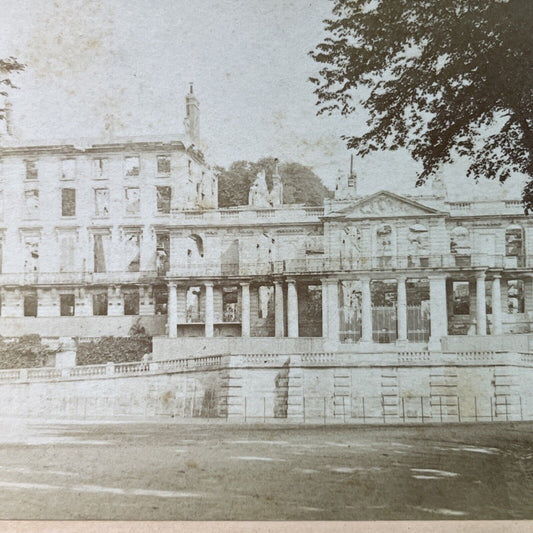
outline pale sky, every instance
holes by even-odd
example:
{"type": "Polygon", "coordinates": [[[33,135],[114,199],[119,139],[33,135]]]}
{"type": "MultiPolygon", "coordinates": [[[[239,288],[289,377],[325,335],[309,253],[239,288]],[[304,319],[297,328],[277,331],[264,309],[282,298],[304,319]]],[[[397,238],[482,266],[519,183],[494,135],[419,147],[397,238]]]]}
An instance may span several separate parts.
{"type": "MultiPolygon", "coordinates": [[[[331,3],[327,0],[0,0],[0,58],[12,55],[27,64],[27,70],[15,79],[20,89],[12,97],[14,130],[21,139],[59,139],[102,136],[107,115],[113,115],[116,136],[179,134],[183,131],[184,98],[189,82],[193,82],[201,107],[201,131],[209,163],[227,166],[234,160],[253,160],[270,155],[311,166],[329,188],[333,188],[339,170],[348,171],[349,155],[340,136],[358,131],[362,117],[316,116],[315,98],[309,76],[316,75],[318,66],[307,54],[323,37],[322,20],[330,15],[331,3]]],[[[362,194],[389,187],[397,192],[413,192],[406,188],[413,184],[417,166],[406,153],[381,153],[355,162],[362,194]]],[[[478,189],[464,179],[464,164],[443,171],[452,194],[461,197],[478,189]],[[467,185],[458,189],[456,183],[467,185]]],[[[516,197],[519,189],[511,184],[504,188],[516,197]]],[[[492,194],[500,191],[499,185],[491,183],[487,190],[492,194]]]]}

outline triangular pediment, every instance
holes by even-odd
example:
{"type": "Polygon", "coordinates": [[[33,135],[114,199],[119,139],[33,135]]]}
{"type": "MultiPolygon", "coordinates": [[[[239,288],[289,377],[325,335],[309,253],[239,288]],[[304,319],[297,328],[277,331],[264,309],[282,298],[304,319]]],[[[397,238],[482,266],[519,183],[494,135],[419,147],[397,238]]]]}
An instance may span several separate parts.
{"type": "Polygon", "coordinates": [[[388,191],[381,191],[356,201],[351,205],[329,215],[331,218],[358,219],[392,217],[411,217],[435,215],[442,215],[442,212],[424,205],[409,198],[406,198],[388,191]]]}

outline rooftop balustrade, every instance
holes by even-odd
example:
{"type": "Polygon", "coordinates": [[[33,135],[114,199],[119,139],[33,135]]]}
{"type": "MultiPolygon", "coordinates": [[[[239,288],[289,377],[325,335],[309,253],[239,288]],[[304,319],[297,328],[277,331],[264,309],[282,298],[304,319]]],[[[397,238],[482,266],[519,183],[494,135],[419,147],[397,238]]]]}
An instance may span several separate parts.
{"type": "Polygon", "coordinates": [[[312,220],[316,220],[324,214],[324,207],[306,207],[298,205],[292,206],[285,206],[277,208],[263,208],[259,209],[243,207],[212,210],[198,210],[192,211],[177,209],[173,209],[171,213],[172,221],[180,222],[185,224],[189,222],[196,224],[203,222],[207,224],[220,223],[252,223],[256,221],[262,221],[274,219],[278,222],[288,221],[292,222],[312,220]]]}

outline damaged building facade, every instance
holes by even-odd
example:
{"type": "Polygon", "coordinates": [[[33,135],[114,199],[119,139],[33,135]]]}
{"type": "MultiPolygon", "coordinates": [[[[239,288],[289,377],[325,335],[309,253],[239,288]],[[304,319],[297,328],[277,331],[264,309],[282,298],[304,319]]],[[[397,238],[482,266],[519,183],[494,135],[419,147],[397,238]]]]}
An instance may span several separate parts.
{"type": "Polygon", "coordinates": [[[533,419],[531,332],[533,328],[533,221],[524,214],[519,198],[451,201],[443,182],[435,178],[429,195],[403,196],[386,191],[360,196],[353,170],[338,179],[334,196],[318,208],[283,203],[283,177],[277,164],[268,187],[265,173],[260,171],[250,189],[247,206],[218,208],[218,180],[199,150],[199,103],[192,91],[186,97],[185,132],[182,136],[60,143],[21,143],[4,133],[0,148],[0,336],[11,337],[34,333],[46,338],[128,336],[136,325],[153,337],[152,361],[119,365],[4,371],[0,395],[14,412],[78,414],[78,394],[95,393],[88,401],[103,414],[162,412],[176,416],[222,416],[247,419],[288,418],[296,420],[393,421],[533,419]],[[94,380],[94,388],[79,388],[83,380],[94,380]]]}
{"type": "Polygon", "coordinates": [[[437,178],[429,196],[407,197],[384,191],[365,197],[359,196],[354,171],[338,180],[334,198],[321,207],[283,204],[283,183],[276,166],[269,191],[264,172],[259,173],[251,187],[247,206],[223,209],[217,207],[217,178],[195,147],[199,134],[199,104],[193,92],[187,95],[186,133],[181,137],[63,144],[15,144],[5,136],[1,147],[0,334],[7,336],[35,333],[45,336],[75,336],[126,335],[137,320],[156,338],[296,338],[317,339],[328,348],[409,345],[440,350],[453,336],[498,337],[531,332],[533,304],[532,267],[533,227],[517,199],[453,202],[448,200],[445,185],[437,178]]]}

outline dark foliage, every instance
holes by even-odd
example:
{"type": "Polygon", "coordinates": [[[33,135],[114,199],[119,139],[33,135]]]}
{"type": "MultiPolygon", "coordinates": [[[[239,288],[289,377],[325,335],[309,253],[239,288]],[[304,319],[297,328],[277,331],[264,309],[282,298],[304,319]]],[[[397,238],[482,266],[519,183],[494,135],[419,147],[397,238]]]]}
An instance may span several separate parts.
{"type": "MultiPolygon", "coordinates": [[[[0,96],[4,97],[8,95],[8,90],[16,88],[12,81],[11,76],[15,73],[20,71],[24,69],[24,65],[20,63],[13,57],[10,57],[6,59],[0,59],[0,96]]],[[[0,120],[3,120],[5,117],[5,108],[0,108],[0,120]]]]}
{"type": "Polygon", "coordinates": [[[318,78],[312,78],[321,112],[339,111],[346,116],[361,106],[368,114],[367,131],[359,136],[346,136],[347,144],[361,156],[377,150],[407,148],[423,168],[416,180],[420,185],[444,163],[451,162],[457,154],[472,159],[468,174],[476,179],[483,177],[505,181],[512,172],[523,172],[531,178],[523,190],[523,198],[526,211],[533,210],[533,2],[529,0],[333,0],[333,18],[325,22],[327,36],[310,55],[322,66],[318,78]]]}
{"type": "Polygon", "coordinates": [[[151,353],[152,349],[152,341],[151,337],[144,335],[138,335],[131,337],[103,337],[97,340],[86,342],[78,342],[76,365],[85,365],[104,364],[108,362],[120,363],[140,361],[145,353],[151,353]]]}
{"type": "Polygon", "coordinates": [[[0,369],[23,368],[33,368],[45,366],[49,357],[53,355],[55,351],[43,345],[39,335],[26,335],[13,340],[7,340],[0,337],[0,369]]]}
{"type": "MultiPolygon", "coordinates": [[[[272,176],[275,158],[269,157],[261,159],[255,163],[247,161],[237,161],[231,164],[227,170],[221,167],[216,168],[219,184],[219,207],[225,207],[247,205],[249,190],[255,179],[258,172],[264,169],[266,173],[266,179],[269,190],[272,186],[272,176]]],[[[279,172],[281,176],[284,188],[284,203],[298,203],[308,205],[322,205],[324,198],[330,197],[332,193],[324,185],[318,176],[308,167],[293,162],[280,164],[279,172]]]]}

